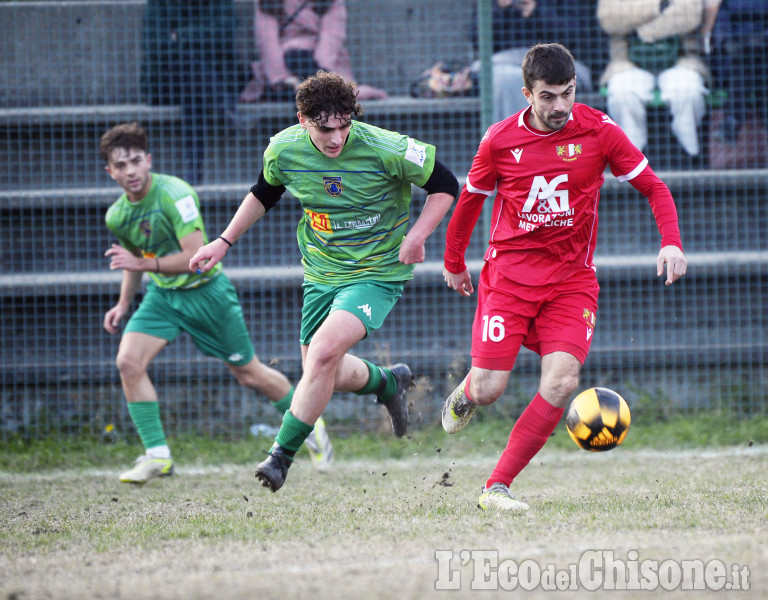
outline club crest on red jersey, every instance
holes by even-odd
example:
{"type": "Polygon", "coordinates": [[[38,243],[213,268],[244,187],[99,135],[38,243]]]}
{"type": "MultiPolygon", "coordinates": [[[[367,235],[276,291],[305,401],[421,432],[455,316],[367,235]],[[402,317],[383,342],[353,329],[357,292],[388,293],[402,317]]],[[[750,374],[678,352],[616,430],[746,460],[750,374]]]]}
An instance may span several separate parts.
{"type": "Polygon", "coordinates": [[[323,177],[323,181],[325,189],[330,196],[335,197],[340,196],[343,192],[342,177],[323,177]]]}
{"type": "Polygon", "coordinates": [[[556,146],[556,150],[557,156],[561,157],[565,161],[573,161],[577,159],[582,153],[582,144],[566,144],[568,145],[556,146]]]}

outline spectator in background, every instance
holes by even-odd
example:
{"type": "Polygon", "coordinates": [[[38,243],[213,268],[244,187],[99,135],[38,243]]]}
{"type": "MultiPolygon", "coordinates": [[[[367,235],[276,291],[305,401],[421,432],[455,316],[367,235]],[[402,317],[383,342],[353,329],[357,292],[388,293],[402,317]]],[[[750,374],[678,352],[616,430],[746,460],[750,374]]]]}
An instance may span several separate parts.
{"type": "Polygon", "coordinates": [[[768,110],[764,101],[766,90],[765,82],[768,71],[768,2],[764,0],[723,0],[718,15],[709,14],[709,31],[712,31],[710,60],[715,88],[727,92],[727,101],[723,107],[712,111],[709,153],[709,165],[713,168],[751,168],[768,166],[768,110]]]}
{"type": "Polygon", "coordinates": [[[669,105],[672,133],[688,156],[694,157],[700,155],[699,129],[706,110],[705,99],[708,93],[705,82],[710,74],[701,54],[702,40],[700,36],[705,4],[711,0],[636,0],[629,5],[625,0],[598,0],[598,19],[605,32],[610,36],[609,47],[610,60],[601,78],[601,83],[607,85],[607,112],[626,133],[630,139],[642,151],[648,143],[647,116],[647,104],[652,101],[657,86],[662,100],[669,105]]]}
{"type": "Polygon", "coordinates": [[[182,112],[181,143],[183,158],[182,176],[192,185],[202,182],[205,151],[218,119],[233,109],[237,92],[244,83],[243,70],[239,70],[235,59],[234,42],[236,24],[233,0],[147,0],[142,26],[142,41],[141,93],[146,102],[155,105],[181,105],[182,112]]]}
{"type": "MultiPolygon", "coordinates": [[[[242,102],[293,100],[300,82],[322,69],[335,72],[348,79],[353,79],[349,53],[345,47],[347,22],[347,9],[344,0],[255,0],[256,7],[254,27],[259,60],[251,64],[252,78],[239,97],[242,102]]],[[[359,99],[386,99],[387,93],[383,90],[365,85],[359,85],[359,99]]]]}
{"type": "MultiPolygon", "coordinates": [[[[560,42],[573,49],[573,53],[581,59],[598,55],[599,33],[594,36],[587,34],[588,20],[594,21],[594,3],[569,0],[494,0],[492,20],[493,34],[493,56],[492,61],[493,77],[494,121],[500,121],[529,106],[522,89],[524,85],[521,66],[523,59],[530,47],[537,43],[555,41],[560,42]]],[[[581,92],[593,91],[591,69],[584,61],[576,60],[578,87],[581,92]]],[[[479,45],[477,26],[472,29],[476,50],[479,45]]],[[[588,29],[597,30],[597,23],[588,29]]]]}

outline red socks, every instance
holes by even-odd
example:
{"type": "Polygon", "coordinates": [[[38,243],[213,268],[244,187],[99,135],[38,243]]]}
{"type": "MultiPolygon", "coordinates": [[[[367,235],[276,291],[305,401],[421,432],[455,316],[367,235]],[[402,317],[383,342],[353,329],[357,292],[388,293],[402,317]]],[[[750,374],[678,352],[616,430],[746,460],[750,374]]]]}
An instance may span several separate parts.
{"type": "Polygon", "coordinates": [[[510,435],[508,443],[486,485],[488,489],[493,483],[500,482],[508,486],[545,444],[547,440],[561,419],[564,409],[555,407],[547,402],[538,392],[515,424],[510,435]]]}

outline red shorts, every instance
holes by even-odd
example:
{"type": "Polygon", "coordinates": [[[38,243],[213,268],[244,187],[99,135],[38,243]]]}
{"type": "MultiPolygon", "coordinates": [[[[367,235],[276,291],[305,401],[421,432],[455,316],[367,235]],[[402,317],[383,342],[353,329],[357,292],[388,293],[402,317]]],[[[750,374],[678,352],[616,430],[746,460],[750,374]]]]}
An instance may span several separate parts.
{"type": "Polygon", "coordinates": [[[539,286],[527,286],[508,280],[500,273],[495,261],[490,261],[482,268],[478,288],[478,303],[473,325],[472,346],[472,365],[484,369],[510,371],[514,366],[521,344],[542,356],[555,351],[564,351],[573,355],[583,364],[589,352],[595,327],[599,287],[594,270],[586,269],[577,272],[560,282],[539,286]]]}

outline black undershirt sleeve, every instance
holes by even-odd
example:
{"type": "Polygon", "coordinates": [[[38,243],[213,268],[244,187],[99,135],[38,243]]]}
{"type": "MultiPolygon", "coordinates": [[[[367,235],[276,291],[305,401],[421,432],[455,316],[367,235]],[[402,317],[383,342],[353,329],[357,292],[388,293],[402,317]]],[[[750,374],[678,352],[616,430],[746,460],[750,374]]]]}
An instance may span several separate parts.
{"type": "Polygon", "coordinates": [[[286,189],[284,186],[273,186],[264,179],[263,170],[259,173],[258,183],[251,187],[250,191],[263,205],[268,212],[280,199],[286,189]]]}
{"type": "Polygon", "coordinates": [[[459,187],[457,179],[449,169],[436,159],[433,170],[427,181],[422,187],[428,194],[439,193],[447,193],[455,198],[459,191],[459,187]]]}

